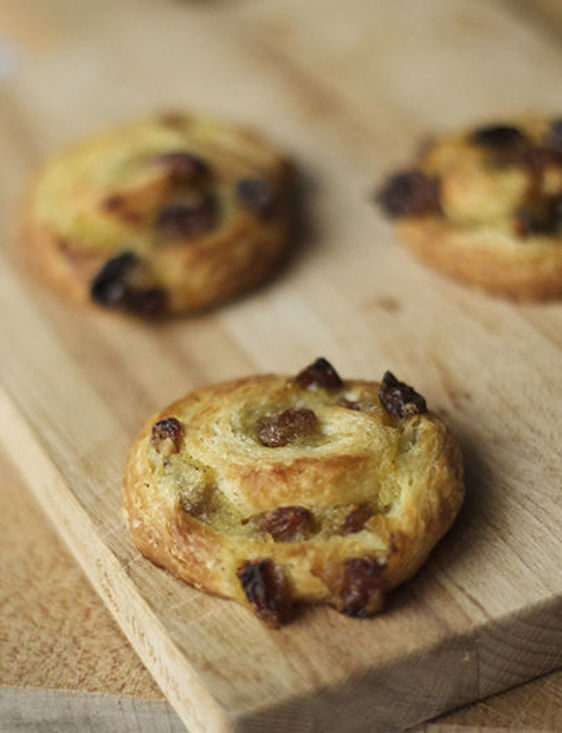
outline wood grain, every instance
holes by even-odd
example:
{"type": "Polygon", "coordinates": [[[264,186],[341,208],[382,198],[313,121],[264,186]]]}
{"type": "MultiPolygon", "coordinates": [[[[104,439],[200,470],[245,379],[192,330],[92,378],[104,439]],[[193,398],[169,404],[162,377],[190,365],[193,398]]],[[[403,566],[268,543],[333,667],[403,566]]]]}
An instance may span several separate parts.
{"type": "MultiPolygon", "coordinates": [[[[87,20],[61,52],[44,52],[41,65],[23,63],[6,88],[2,151],[11,176],[2,211],[7,244],[15,239],[15,203],[27,172],[53,149],[97,128],[156,107],[187,105],[261,126],[293,156],[307,176],[302,193],[311,220],[297,256],[270,286],[215,313],[157,328],[86,309],[72,309],[33,281],[8,251],[0,269],[1,409],[3,438],[44,507],[190,730],[317,730],[329,723],[332,731],[397,729],[530,678],[562,663],[558,419],[561,305],[517,307],[461,288],[420,267],[397,248],[386,226],[367,200],[372,185],[426,131],[520,110],[521,105],[556,111],[561,54],[557,46],[499,6],[454,2],[378,4],[355,0],[351,4],[265,0],[239,3],[226,19],[203,7],[170,5],[164,13],[148,2],[138,3],[143,22],[127,23],[130,4],[88,6],[87,20]],[[462,440],[467,462],[470,497],[458,524],[414,583],[395,594],[385,615],[360,624],[321,608],[306,613],[292,626],[274,634],[235,605],[195,593],[138,557],[125,536],[119,514],[120,473],[129,442],[147,414],[196,385],[255,371],[293,372],[319,353],[329,357],[346,377],[378,377],[387,366],[420,389],[434,408],[443,412],[462,440]]],[[[36,22],[56,24],[57,14],[36,22]]]]}

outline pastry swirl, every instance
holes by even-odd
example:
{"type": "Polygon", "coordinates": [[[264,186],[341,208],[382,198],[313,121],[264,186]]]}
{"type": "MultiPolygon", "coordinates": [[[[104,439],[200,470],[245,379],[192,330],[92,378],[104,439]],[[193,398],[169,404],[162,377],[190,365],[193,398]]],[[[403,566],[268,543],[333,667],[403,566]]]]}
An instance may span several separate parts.
{"type": "Polygon", "coordinates": [[[151,418],[134,443],[127,462],[124,481],[124,509],[133,542],[145,556],[199,589],[235,600],[253,609],[263,620],[275,626],[288,622],[294,602],[327,603],[349,616],[364,617],[381,610],[386,592],[412,576],[426,559],[433,546],[450,527],[463,501],[462,459],[457,442],[442,421],[427,409],[422,397],[387,372],[382,383],[341,379],[326,360],[320,359],[295,377],[268,375],[255,376],[198,389],[151,418]]]}
{"type": "Polygon", "coordinates": [[[412,166],[391,176],[378,192],[377,199],[387,216],[391,218],[398,238],[421,260],[453,278],[514,299],[544,299],[562,296],[562,119],[535,118],[471,129],[435,140],[424,145],[412,166]]]}
{"type": "Polygon", "coordinates": [[[48,163],[37,177],[26,203],[24,243],[41,274],[76,301],[93,301],[99,305],[143,316],[188,312],[212,305],[259,283],[270,272],[285,248],[290,218],[288,197],[290,173],[288,162],[271,145],[249,131],[183,114],[159,116],[113,129],[67,151],[48,163]]]}

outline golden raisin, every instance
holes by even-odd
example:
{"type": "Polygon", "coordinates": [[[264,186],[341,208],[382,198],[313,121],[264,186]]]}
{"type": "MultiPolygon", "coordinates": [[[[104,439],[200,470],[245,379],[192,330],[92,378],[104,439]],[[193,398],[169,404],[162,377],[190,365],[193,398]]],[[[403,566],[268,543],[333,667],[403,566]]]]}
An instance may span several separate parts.
{"type": "Polygon", "coordinates": [[[269,447],[281,447],[313,433],[317,429],[318,421],[314,411],[304,408],[299,409],[291,408],[275,416],[267,416],[260,419],[256,426],[256,436],[263,445],[269,447]]]}
{"type": "Polygon", "coordinates": [[[269,512],[259,515],[256,519],[256,523],[260,531],[269,533],[277,541],[285,542],[304,539],[314,529],[314,518],[311,512],[302,506],[289,506],[278,508],[269,512]]]}
{"type": "Polygon", "coordinates": [[[368,505],[364,504],[362,505],[355,505],[345,518],[341,526],[340,533],[341,535],[345,535],[361,531],[364,527],[365,523],[373,514],[373,509],[368,505]]]}

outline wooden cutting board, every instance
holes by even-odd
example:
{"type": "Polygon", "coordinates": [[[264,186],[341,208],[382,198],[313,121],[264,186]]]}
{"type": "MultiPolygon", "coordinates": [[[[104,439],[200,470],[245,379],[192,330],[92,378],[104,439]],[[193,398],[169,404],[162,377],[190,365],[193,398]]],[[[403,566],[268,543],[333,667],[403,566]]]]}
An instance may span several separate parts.
{"type": "Polygon", "coordinates": [[[31,52],[20,54],[2,100],[0,147],[6,181],[2,209],[5,245],[0,273],[1,435],[38,497],[144,661],[191,731],[394,730],[525,680],[562,664],[562,608],[559,420],[562,305],[514,305],[468,290],[429,272],[402,252],[369,200],[372,187],[389,168],[404,161],[417,138],[445,127],[535,109],[558,112],[562,53],[552,37],[524,23],[500,3],[432,2],[240,1],[220,17],[208,6],[130,2],[77,5],[57,0],[49,16],[33,15],[31,52]],[[384,615],[361,623],[321,608],[307,611],[285,630],[269,631],[239,606],[195,592],[139,557],[128,541],[119,512],[120,477],[128,446],[141,423],[152,411],[197,385],[259,371],[293,372],[322,353],[346,376],[378,378],[387,367],[415,386],[445,415],[462,442],[467,466],[468,499],[457,524],[413,583],[394,594],[384,615]],[[16,201],[32,168],[57,148],[100,127],[156,108],[189,106],[249,123],[265,131],[291,154],[304,175],[300,193],[309,218],[292,261],[268,286],[215,312],[158,326],[118,318],[96,310],[72,308],[29,278],[14,253],[16,201]],[[74,32],[59,46],[67,22],[74,32]]]}
{"type": "MultiPolygon", "coordinates": [[[[162,696],[145,667],[120,632],[79,568],[61,545],[15,468],[0,446],[0,515],[3,519],[0,546],[3,568],[0,587],[0,728],[6,733],[21,729],[24,724],[34,733],[51,733],[53,729],[79,733],[92,729],[99,733],[132,730],[136,733],[172,733],[187,730],[162,696]]],[[[558,670],[516,688],[463,708],[415,729],[415,733],[462,733],[488,733],[500,729],[515,731],[560,731],[562,709],[562,670],[558,670]]]]}

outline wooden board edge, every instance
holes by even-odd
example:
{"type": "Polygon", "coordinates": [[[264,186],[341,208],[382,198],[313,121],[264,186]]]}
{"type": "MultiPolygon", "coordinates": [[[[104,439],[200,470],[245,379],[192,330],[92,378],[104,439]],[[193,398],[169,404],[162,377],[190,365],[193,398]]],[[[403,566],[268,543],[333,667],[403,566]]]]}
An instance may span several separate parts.
{"type": "Polygon", "coordinates": [[[387,733],[417,726],[454,709],[506,690],[562,667],[562,596],[554,596],[529,608],[486,623],[474,633],[459,634],[442,642],[358,675],[339,688],[325,688],[312,695],[287,701],[273,709],[255,711],[236,720],[236,731],[240,733],[260,733],[265,730],[324,730],[328,726],[331,733],[387,733]],[[286,727],[278,727],[281,719],[286,727]]]}
{"type": "Polygon", "coordinates": [[[191,733],[229,733],[233,729],[225,711],[203,685],[180,651],[173,643],[148,605],[139,595],[133,583],[115,556],[98,536],[89,517],[66,485],[61,475],[27,422],[5,389],[0,384],[0,439],[40,505],[147,668],[191,733]]]}

